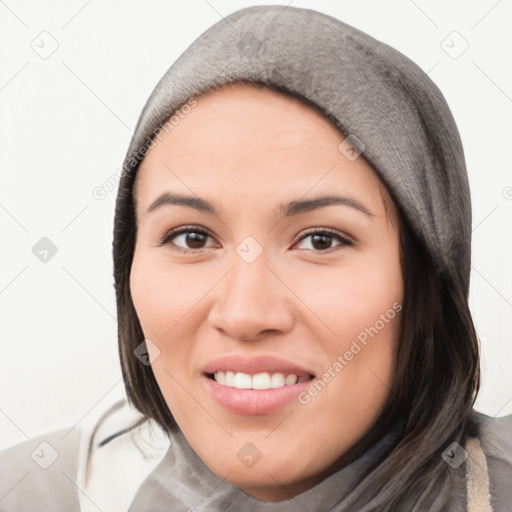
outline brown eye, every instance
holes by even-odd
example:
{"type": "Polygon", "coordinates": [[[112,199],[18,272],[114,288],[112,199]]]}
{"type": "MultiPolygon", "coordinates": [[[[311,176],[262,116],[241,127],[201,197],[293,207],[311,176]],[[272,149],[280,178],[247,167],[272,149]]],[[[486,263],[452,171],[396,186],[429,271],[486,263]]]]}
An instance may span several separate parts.
{"type": "Polygon", "coordinates": [[[202,249],[206,248],[205,244],[208,238],[213,238],[206,232],[196,228],[186,227],[188,228],[182,228],[176,231],[172,231],[169,233],[161,240],[160,245],[173,245],[180,249],[185,251],[187,250],[202,249]]]}
{"type": "Polygon", "coordinates": [[[349,246],[353,244],[348,238],[344,237],[336,232],[329,230],[318,230],[309,233],[303,236],[299,241],[300,242],[309,238],[311,239],[310,246],[305,248],[307,250],[312,250],[320,252],[324,252],[332,248],[332,243],[336,240],[340,242],[336,246],[340,245],[343,246],[349,246]]]}

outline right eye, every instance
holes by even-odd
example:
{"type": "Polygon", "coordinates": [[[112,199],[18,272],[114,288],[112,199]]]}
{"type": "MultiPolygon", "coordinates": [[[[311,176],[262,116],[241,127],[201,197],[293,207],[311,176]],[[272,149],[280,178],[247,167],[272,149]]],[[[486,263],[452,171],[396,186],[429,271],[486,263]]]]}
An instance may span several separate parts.
{"type": "Polygon", "coordinates": [[[203,245],[208,238],[213,238],[208,232],[193,226],[187,226],[185,227],[179,228],[169,231],[160,241],[159,246],[168,245],[173,246],[182,252],[194,252],[195,250],[207,248],[203,245]],[[179,244],[175,242],[179,240],[179,244]]]}

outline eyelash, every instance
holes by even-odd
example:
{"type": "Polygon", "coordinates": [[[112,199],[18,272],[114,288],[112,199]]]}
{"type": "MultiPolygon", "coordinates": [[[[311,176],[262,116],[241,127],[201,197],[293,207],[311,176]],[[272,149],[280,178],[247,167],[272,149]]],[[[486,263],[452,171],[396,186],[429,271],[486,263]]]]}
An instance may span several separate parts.
{"type": "MultiPolygon", "coordinates": [[[[170,244],[173,245],[175,250],[185,253],[194,252],[200,252],[208,248],[194,249],[185,249],[174,244],[171,244],[171,240],[182,234],[191,232],[196,233],[214,238],[211,234],[204,230],[195,226],[186,226],[184,227],[178,228],[167,233],[163,236],[158,244],[159,247],[170,244]]],[[[295,244],[300,242],[309,236],[318,234],[331,236],[341,242],[340,246],[353,246],[353,241],[330,228],[314,228],[307,231],[295,244]]],[[[305,249],[300,249],[303,250],[312,251],[320,254],[329,252],[339,246],[335,246],[325,250],[305,249]]]]}

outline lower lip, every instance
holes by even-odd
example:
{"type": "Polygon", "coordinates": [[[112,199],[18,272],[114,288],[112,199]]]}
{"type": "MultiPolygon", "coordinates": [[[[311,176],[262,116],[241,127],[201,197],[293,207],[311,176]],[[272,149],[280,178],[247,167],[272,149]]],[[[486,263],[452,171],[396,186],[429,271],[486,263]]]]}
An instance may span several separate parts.
{"type": "Polygon", "coordinates": [[[218,403],[228,410],[237,414],[252,415],[256,415],[269,414],[283,407],[291,402],[305,389],[309,386],[313,379],[287,386],[262,390],[244,389],[240,389],[223,385],[203,374],[203,380],[208,391],[218,403]]]}

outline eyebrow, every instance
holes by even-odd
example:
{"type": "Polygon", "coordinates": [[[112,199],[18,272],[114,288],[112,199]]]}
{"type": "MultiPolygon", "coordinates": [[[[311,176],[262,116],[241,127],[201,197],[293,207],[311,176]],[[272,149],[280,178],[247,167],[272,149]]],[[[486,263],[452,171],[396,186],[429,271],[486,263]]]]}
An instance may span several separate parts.
{"type": "MultiPolygon", "coordinates": [[[[358,201],[352,198],[345,196],[330,195],[315,198],[308,200],[298,200],[292,201],[286,204],[281,204],[279,210],[281,217],[289,217],[305,213],[319,208],[337,204],[351,207],[370,217],[375,217],[376,215],[358,201]]],[[[217,216],[219,216],[219,213],[213,204],[199,197],[187,196],[166,192],[156,198],[147,209],[146,213],[150,213],[155,210],[164,205],[182,205],[217,216]]]]}

